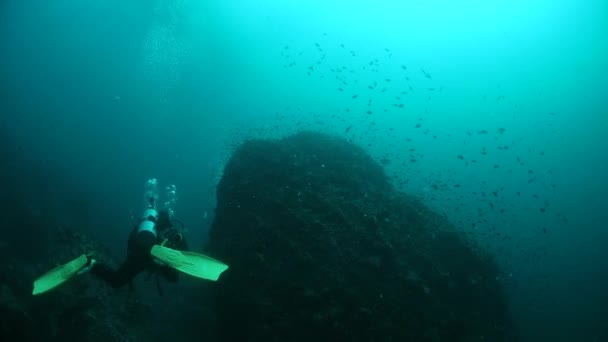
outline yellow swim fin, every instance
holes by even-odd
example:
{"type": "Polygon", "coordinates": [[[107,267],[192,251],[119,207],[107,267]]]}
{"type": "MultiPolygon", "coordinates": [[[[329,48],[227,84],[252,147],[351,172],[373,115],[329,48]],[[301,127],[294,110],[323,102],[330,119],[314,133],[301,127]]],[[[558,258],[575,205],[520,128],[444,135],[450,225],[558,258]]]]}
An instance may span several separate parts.
{"type": "Polygon", "coordinates": [[[62,284],[70,279],[75,275],[77,275],[82,268],[87,264],[87,256],[83,253],[81,256],[63,265],[57,267],[49,271],[34,281],[33,295],[41,294],[50,290],[62,284]]]}
{"type": "Polygon", "coordinates": [[[151,248],[151,255],[155,257],[169,266],[189,275],[200,278],[215,281],[218,279],[222,272],[228,269],[228,265],[204,255],[191,252],[174,250],[163,246],[156,245],[151,248]]]}

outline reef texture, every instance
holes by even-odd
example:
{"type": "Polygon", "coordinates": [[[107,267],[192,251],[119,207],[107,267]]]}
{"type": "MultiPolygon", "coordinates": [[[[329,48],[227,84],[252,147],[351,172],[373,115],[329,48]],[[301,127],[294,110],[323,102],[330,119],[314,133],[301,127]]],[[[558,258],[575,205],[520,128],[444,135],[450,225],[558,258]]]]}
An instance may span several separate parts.
{"type": "Polygon", "coordinates": [[[0,327],[0,337],[2,341],[64,341],[68,340],[91,341],[125,341],[142,340],[152,337],[137,329],[146,327],[146,311],[150,310],[148,306],[140,302],[134,297],[125,297],[124,292],[119,293],[85,273],[50,292],[32,297],[32,280],[55,266],[71,260],[83,253],[95,250],[98,256],[106,260],[110,260],[101,247],[96,245],[83,234],[60,227],[51,227],[56,230],[44,241],[45,250],[32,251],[32,258],[39,261],[12,258],[6,254],[2,256],[7,258],[0,268],[0,312],[3,318],[0,327]]]}
{"type": "Polygon", "coordinates": [[[133,296],[126,296],[128,289],[118,292],[88,274],[78,276],[61,286],[47,293],[36,296],[32,296],[33,280],[56,266],[67,262],[82,254],[94,251],[99,259],[115,264],[106,249],[82,232],[83,225],[91,220],[78,203],[77,191],[59,191],[69,187],[50,175],[49,169],[39,168],[0,148],[0,165],[4,173],[0,183],[0,207],[2,211],[0,225],[3,229],[0,241],[0,341],[137,341],[142,340],[151,341],[153,336],[143,328],[148,326],[150,307],[133,296]]]}
{"type": "Polygon", "coordinates": [[[498,281],[499,272],[494,260],[456,230],[446,218],[432,211],[417,199],[394,189],[381,167],[361,148],[340,138],[309,132],[305,132],[280,140],[249,140],[238,147],[227,164],[217,190],[218,203],[206,253],[231,265],[217,283],[215,301],[220,341],[308,341],[312,340],[343,341],[502,341],[512,339],[506,303],[507,299],[498,281]]]}

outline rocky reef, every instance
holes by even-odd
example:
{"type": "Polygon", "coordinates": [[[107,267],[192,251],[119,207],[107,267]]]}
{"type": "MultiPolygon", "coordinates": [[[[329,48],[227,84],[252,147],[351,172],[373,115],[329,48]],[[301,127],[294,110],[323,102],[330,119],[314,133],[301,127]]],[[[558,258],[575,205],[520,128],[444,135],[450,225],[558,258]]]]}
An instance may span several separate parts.
{"type": "Polygon", "coordinates": [[[80,232],[62,227],[52,227],[55,231],[48,235],[44,242],[45,249],[34,252],[30,256],[38,261],[29,260],[20,256],[9,246],[2,256],[5,260],[0,268],[0,312],[3,318],[3,323],[0,327],[0,338],[4,341],[59,341],[70,340],[93,341],[121,341],[142,340],[145,335],[137,329],[146,326],[147,311],[151,310],[146,304],[138,301],[136,297],[125,296],[123,292],[118,292],[101,283],[96,279],[86,274],[79,276],[49,293],[32,297],[32,280],[52,267],[66,262],[83,253],[96,251],[98,257],[111,261],[111,257],[99,246],[80,232]]]}
{"type": "Polygon", "coordinates": [[[499,271],[493,259],[455,229],[446,218],[432,211],[417,199],[394,189],[381,167],[363,149],[340,138],[306,131],[280,140],[250,140],[238,147],[227,164],[217,190],[218,202],[206,252],[230,265],[216,288],[215,305],[220,341],[307,341],[313,339],[344,341],[503,341],[513,336],[509,322],[506,296],[498,281],[499,271]]]}
{"type": "Polygon", "coordinates": [[[99,243],[82,232],[82,228],[65,222],[88,222],[88,218],[82,216],[83,212],[73,207],[74,200],[69,203],[64,200],[74,197],[75,191],[60,193],[57,189],[70,189],[69,185],[54,177],[49,169],[26,161],[17,154],[7,150],[5,143],[0,149],[0,166],[4,173],[0,180],[0,207],[2,211],[0,222],[2,229],[0,243],[0,341],[115,341],[152,340],[153,335],[147,331],[150,306],[127,294],[127,289],[121,292],[115,291],[88,274],[80,276],[50,292],[37,296],[32,296],[34,279],[56,266],[67,262],[84,253],[95,251],[97,257],[115,265],[109,251],[99,243]],[[67,212],[62,208],[73,208],[67,212]]]}

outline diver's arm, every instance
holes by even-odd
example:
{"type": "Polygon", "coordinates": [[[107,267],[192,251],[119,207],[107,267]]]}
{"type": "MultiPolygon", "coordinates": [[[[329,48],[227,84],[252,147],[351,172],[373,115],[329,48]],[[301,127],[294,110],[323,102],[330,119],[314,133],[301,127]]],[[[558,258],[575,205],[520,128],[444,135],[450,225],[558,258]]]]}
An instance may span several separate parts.
{"type": "Polygon", "coordinates": [[[135,249],[136,243],[136,239],[138,227],[136,224],[131,231],[129,235],[128,242],[128,251],[132,251],[135,249]]]}

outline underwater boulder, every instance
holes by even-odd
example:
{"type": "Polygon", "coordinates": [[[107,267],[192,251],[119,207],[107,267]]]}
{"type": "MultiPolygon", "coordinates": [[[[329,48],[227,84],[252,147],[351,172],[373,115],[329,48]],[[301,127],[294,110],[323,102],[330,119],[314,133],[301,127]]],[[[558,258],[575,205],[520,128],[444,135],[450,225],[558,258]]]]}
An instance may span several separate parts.
{"type": "Polygon", "coordinates": [[[215,302],[220,339],[226,341],[304,341],[312,339],[362,341],[440,341],[504,340],[511,335],[505,294],[498,281],[499,273],[494,260],[461,234],[442,216],[432,211],[417,199],[394,189],[380,166],[361,148],[340,138],[312,132],[304,132],[279,140],[249,140],[238,147],[227,164],[217,189],[217,206],[206,252],[230,265],[217,284],[215,302]]]}

